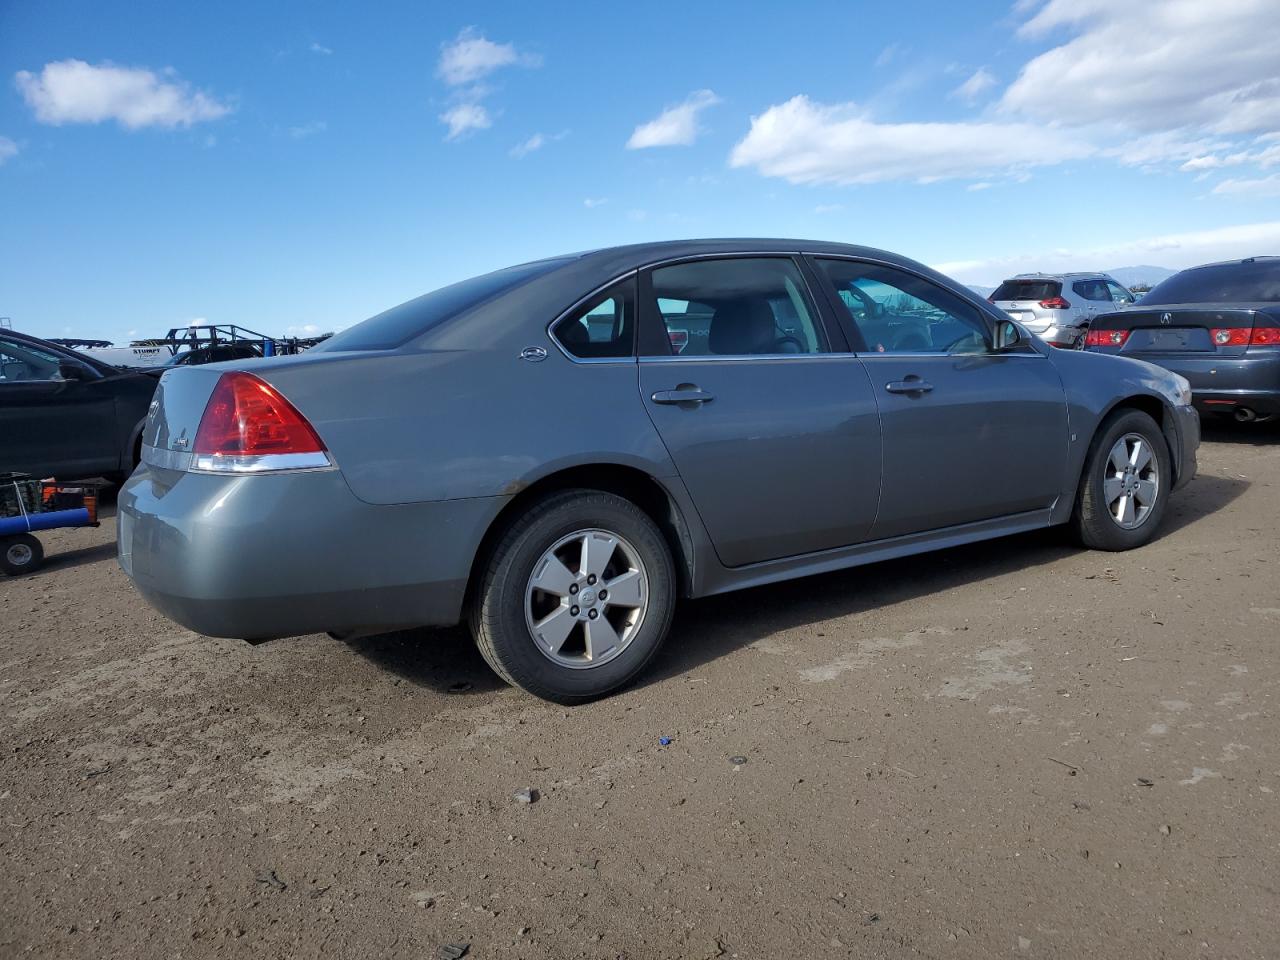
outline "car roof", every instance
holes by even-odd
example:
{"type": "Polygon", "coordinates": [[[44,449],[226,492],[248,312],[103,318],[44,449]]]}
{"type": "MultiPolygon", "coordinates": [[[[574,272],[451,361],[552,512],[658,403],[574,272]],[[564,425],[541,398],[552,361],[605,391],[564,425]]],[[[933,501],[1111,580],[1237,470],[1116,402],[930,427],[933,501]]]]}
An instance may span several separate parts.
{"type": "Polygon", "coordinates": [[[1014,276],[1005,281],[1031,279],[1069,280],[1088,279],[1114,279],[1108,274],[1101,272],[1067,272],[1063,273],[1023,273],[1014,276]]]}
{"type": "Polygon", "coordinates": [[[1261,255],[1243,258],[1200,264],[1184,269],[1193,270],[1209,267],[1233,266],[1244,265],[1262,262],[1265,263],[1280,260],[1280,256],[1270,255],[1261,255]]]}

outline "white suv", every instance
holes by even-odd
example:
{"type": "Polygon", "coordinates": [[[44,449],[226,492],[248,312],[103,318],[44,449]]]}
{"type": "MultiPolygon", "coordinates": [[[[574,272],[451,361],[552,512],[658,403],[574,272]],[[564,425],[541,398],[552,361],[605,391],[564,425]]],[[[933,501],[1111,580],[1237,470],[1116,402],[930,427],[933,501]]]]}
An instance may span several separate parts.
{"type": "Polygon", "coordinates": [[[1132,305],[1135,301],[1133,295],[1113,278],[1103,273],[1081,273],[1047,274],[1019,274],[1005,281],[988,297],[989,301],[1012,317],[1028,330],[1055,347],[1072,348],[1082,346],[1085,332],[1095,315],[1112,312],[1132,305]]]}

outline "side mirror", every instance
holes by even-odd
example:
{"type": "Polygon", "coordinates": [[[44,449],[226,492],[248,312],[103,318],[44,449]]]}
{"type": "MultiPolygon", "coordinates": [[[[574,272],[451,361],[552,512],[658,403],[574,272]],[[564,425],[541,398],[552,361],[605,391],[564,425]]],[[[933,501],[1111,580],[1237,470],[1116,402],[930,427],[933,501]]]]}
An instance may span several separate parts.
{"type": "Polygon", "coordinates": [[[58,374],[61,379],[67,381],[82,381],[90,379],[91,375],[89,370],[81,364],[70,360],[60,360],[58,367],[58,374]]]}
{"type": "Polygon", "coordinates": [[[1005,320],[997,322],[995,330],[995,349],[999,351],[1009,350],[1024,342],[1023,336],[1019,327],[1013,321],[1005,320]]]}

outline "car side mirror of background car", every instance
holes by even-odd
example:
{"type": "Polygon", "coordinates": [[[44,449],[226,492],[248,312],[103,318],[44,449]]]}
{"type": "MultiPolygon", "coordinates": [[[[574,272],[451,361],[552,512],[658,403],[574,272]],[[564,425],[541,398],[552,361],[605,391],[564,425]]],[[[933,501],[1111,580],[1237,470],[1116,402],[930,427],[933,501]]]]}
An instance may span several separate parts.
{"type": "Polygon", "coordinates": [[[91,374],[88,368],[81,364],[70,360],[61,360],[58,365],[58,374],[61,379],[67,381],[83,381],[91,378],[91,374]]]}
{"type": "Polygon", "coordinates": [[[1015,348],[1024,341],[1021,331],[1017,325],[1011,321],[1006,320],[997,322],[995,330],[995,349],[999,351],[1009,350],[1015,348]]]}

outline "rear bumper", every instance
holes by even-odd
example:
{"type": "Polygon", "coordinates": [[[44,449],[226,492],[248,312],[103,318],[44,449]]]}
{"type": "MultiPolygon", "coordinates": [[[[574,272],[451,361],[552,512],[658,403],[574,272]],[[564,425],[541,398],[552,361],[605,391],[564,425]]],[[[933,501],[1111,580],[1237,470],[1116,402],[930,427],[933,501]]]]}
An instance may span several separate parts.
{"type": "Polygon", "coordinates": [[[1269,349],[1232,357],[1201,355],[1180,356],[1172,354],[1152,355],[1143,354],[1140,358],[1184,376],[1191,384],[1194,404],[1203,413],[1233,413],[1236,409],[1245,408],[1264,415],[1280,413],[1280,350],[1269,349]]]}
{"type": "Polygon", "coordinates": [[[483,498],[400,505],[371,505],[356,498],[336,470],[239,477],[222,477],[160,469],[143,464],[121,490],[118,500],[118,553],[120,565],[149,603],[180,624],[205,635],[256,640],[324,631],[360,632],[457,623],[472,561],[485,529],[508,498],[483,498]]]}

